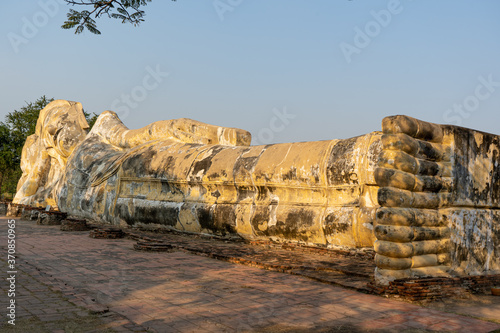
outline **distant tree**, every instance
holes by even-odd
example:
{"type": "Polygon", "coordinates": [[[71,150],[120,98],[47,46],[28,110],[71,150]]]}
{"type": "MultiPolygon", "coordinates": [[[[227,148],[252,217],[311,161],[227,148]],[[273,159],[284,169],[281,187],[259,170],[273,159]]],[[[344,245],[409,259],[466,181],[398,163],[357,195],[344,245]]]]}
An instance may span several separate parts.
{"type": "MultiPolygon", "coordinates": [[[[55,99],[42,96],[34,102],[29,102],[18,110],[14,110],[5,117],[5,122],[0,122],[0,193],[15,193],[18,180],[22,173],[20,167],[21,155],[23,147],[27,137],[35,133],[36,124],[41,110],[55,99]]],[[[84,111],[84,115],[91,128],[97,119],[98,115],[94,113],[92,115],[84,111]]]]}
{"type": "Polygon", "coordinates": [[[87,9],[79,11],[71,8],[67,14],[67,19],[61,27],[64,29],[70,29],[75,28],[75,34],[80,34],[85,28],[94,34],[102,34],[97,28],[95,19],[105,16],[115,19],[121,20],[122,23],[129,23],[136,26],[144,21],[145,12],[140,9],[148,4],[152,0],[82,0],[78,1],[68,0],[63,0],[69,4],[80,6],[87,9]]]}
{"type": "Polygon", "coordinates": [[[23,143],[29,135],[34,134],[40,110],[44,108],[48,104],[54,100],[53,98],[47,98],[46,96],[42,96],[34,102],[29,102],[19,110],[15,110],[6,116],[5,124],[7,125],[11,132],[12,137],[16,142],[19,141],[23,143]]]}
{"type": "MultiPolygon", "coordinates": [[[[11,177],[16,164],[16,163],[20,162],[15,158],[16,155],[14,146],[12,142],[9,128],[3,123],[0,123],[0,194],[5,191],[1,191],[4,187],[4,183],[7,183],[11,177]]],[[[12,191],[9,193],[13,193],[12,191]]]]}
{"type": "Polygon", "coordinates": [[[98,115],[94,113],[91,115],[88,113],[84,111],[84,114],[89,126],[89,131],[93,127],[99,115],[98,115]]]}
{"type": "Polygon", "coordinates": [[[27,137],[35,132],[36,125],[40,110],[54,99],[43,96],[33,102],[28,103],[19,110],[15,110],[7,115],[4,123],[0,123],[0,189],[1,193],[16,193],[17,181],[20,177],[22,173],[20,165],[22,149],[27,137]]]}

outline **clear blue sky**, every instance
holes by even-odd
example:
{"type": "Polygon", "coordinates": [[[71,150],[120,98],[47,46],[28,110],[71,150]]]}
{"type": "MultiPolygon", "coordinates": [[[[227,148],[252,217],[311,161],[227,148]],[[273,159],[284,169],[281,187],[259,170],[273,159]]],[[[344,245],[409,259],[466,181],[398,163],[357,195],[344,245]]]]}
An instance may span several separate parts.
{"type": "Polygon", "coordinates": [[[86,33],[80,35],[61,29],[68,7],[55,0],[27,1],[5,1],[0,14],[1,24],[0,69],[1,121],[6,114],[43,95],[82,102],[87,112],[117,111],[128,128],[138,128],[157,120],[186,117],[218,125],[242,128],[251,131],[257,143],[319,140],[350,137],[380,129],[382,117],[395,114],[404,114],[432,122],[457,124],[500,134],[500,0],[399,0],[384,1],[366,0],[214,0],[155,0],[146,7],[146,22],[136,27],[105,19],[98,21],[102,36],[86,33]],[[285,111],[295,118],[279,118],[285,111]],[[43,3],[51,3],[49,10],[43,8],[43,3]],[[160,71],[154,78],[150,72],[160,71]]]}

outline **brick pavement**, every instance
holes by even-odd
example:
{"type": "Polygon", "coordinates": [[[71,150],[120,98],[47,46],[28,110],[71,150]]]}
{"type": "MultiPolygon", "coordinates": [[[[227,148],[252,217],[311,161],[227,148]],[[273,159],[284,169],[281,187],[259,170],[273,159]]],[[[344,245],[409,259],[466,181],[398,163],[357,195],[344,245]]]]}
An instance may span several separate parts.
{"type": "MultiPolygon", "coordinates": [[[[86,320],[95,324],[97,331],[108,329],[121,332],[233,332],[242,331],[279,332],[348,332],[381,331],[385,332],[420,331],[489,332],[500,328],[500,324],[421,307],[415,305],[349,290],[301,277],[216,260],[179,251],[167,252],[145,252],[133,250],[134,241],[127,239],[104,240],[88,238],[88,232],[61,232],[57,226],[41,226],[17,219],[17,230],[18,271],[23,271],[20,275],[18,300],[20,317],[45,318],[45,326],[63,332],[65,328],[56,326],[66,318],[87,318],[80,308],[86,308],[94,313],[86,320]],[[31,279],[29,283],[20,281],[24,274],[31,279]]],[[[6,218],[0,218],[0,240],[2,261],[6,256],[6,218]]]]}
{"type": "MultiPolygon", "coordinates": [[[[16,279],[16,317],[15,326],[8,324],[6,319],[6,313],[2,313],[2,319],[0,322],[0,331],[5,332],[115,332],[111,329],[107,329],[110,323],[122,321],[124,324],[128,324],[135,327],[137,326],[119,314],[113,313],[92,314],[89,307],[85,306],[78,306],[68,300],[69,298],[62,293],[42,282],[46,279],[34,277],[24,271],[31,271],[23,266],[23,270],[19,270],[16,279]]],[[[5,310],[8,286],[4,278],[1,282],[1,308],[5,310]]],[[[0,269],[3,278],[7,270],[7,262],[2,258],[0,258],[0,269]]]]}
{"type": "Polygon", "coordinates": [[[172,232],[163,233],[134,230],[126,230],[126,234],[132,239],[159,242],[174,248],[209,257],[230,262],[308,277],[322,282],[339,285],[360,291],[367,292],[371,290],[366,285],[372,280],[375,267],[373,258],[375,253],[371,250],[362,252],[339,250],[334,251],[323,248],[315,248],[260,241],[244,242],[240,239],[227,240],[201,235],[172,232]]]}

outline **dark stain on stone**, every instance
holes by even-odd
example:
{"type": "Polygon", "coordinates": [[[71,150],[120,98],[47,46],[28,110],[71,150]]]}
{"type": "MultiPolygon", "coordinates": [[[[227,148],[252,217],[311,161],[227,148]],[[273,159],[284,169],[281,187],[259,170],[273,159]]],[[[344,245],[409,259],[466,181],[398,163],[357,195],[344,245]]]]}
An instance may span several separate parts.
{"type": "Polygon", "coordinates": [[[256,235],[265,236],[278,236],[288,240],[308,241],[310,236],[309,232],[314,224],[314,217],[315,215],[313,211],[305,208],[295,209],[288,213],[284,221],[277,216],[278,220],[275,225],[268,226],[270,218],[269,206],[261,206],[257,208],[252,220],[252,225],[256,235]],[[265,230],[259,229],[259,224],[261,228],[265,230]]]}
{"type": "Polygon", "coordinates": [[[68,208],[67,201],[67,197],[65,196],[60,196],[59,199],[59,204],[61,207],[65,207],[68,208]]]}
{"type": "Polygon", "coordinates": [[[498,263],[498,258],[500,258],[500,215],[497,211],[492,214],[493,215],[492,222],[492,231],[491,242],[492,244],[496,244],[493,249],[494,249],[493,258],[497,258],[497,265],[500,266],[500,263],[498,263]]]}
{"type": "Polygon", "coordinates": [[[436,162],[419,159],[419,168],[418,173],[419,175],[434,176],[438,174],[440,170],[438,165],[436,162]]]}
{"type": "Polygon", "coordinates": [[[500,158],[499,154],[500,147],[496,146],[499,150],[495,150],[494,149],[492,158],[493,162],[493,168],[491,176],[492,192],[492,202],[495,206],[500,204],[500,158]]]}
{"type": "Polygon", "coordinates": [[[315,166],[311,166],[311,173],[313,176],[316,183],[319,183],[320,181],[320,169],[318,165],[313,165],[315,166]]]}
{"type": "Polygon", "coordinates": [[[268,236],[270,235],[269,231],[267,227],[267,224],[270,219],[270,213],[267,205],[264,206],[260,205],[256,205],[255,208],[254,213],[251,220],[251,224],[256,235],[259,236],[268,236]]]}
{"type": "Polygon", "coordinates": [[[266,200],[268,197],[269,199],[270,194],[272,194],[271,187],[263,186],[256,186],[257,192],[257,196],[256,200],[260,201],[261,200],[266,200]]]}
{"type": "Polygon", "coordinates": [[[148,175],[153,176],[149,170],[150,162],[156,153],[156,151],[151,147],[147,148],[149,149],[141,150],[137,153],[131,155],[130,157],[126,158],[121,167],[125,170],[133,170],[138,175],[148,175]]]}
{"type": "Polygon", "coordinates": [[[442,159],[442,157],[441,153],[432,146],[429,142],[418,140],[420,154],[424,155],[426,158],[432,161],[438,161],[442,159]]]}
{"type": "Polygon", "coordinates": [[[256,182],[257,181],[270,182],[271,180],[272,175],[270,175],[266,173],[259,172],[255,172],[254,174],[256,182]]]}
{"type": "Polygon", "coordinates": [[[213,222],[213,218],[209,207],[203,206],[196,208],[196,213],[198,220],[199,223],[202,228],[210,230],[215,231],[215,226],[213,222]]]}
{"type": "Polygon", "coordinates": [[[216,172],[215,172],[211,174],[206,177],[210,180],[217,179],[221,178],[220,177],[220,175],[216,172]]]}
{"type": "Polygon", "coordinates": [[[253,199],[256,195],[256,191],[254,187],[252,186],[243,185],[237,187],[237,201],[240,202],[243,200],[250,198],[252,198],[253,199]]]}
{"type": "Polygon", "coordinates": [[[99,189],[95,198],[95,201],[99,203],[100,201],[101,203],[104,199],[105,189],[102,185],[99,189]]]}
{"type": "Polygon", "coordinates": [[[453,134],[455,145],[457,147],[462,147],[462,149],[456,149],[455,162],[453,166],[453,177],[456,179],[462,180],[455,182],[455,187],[453,193],[453,201],[458,201],[467,200],[471,197],[469,181],[470,177],[468,169],[468,147],[470,139],[469,136],[470,132],[463,128],[456,128],[452,126],[444,126],[443,128],[449,133],[453,134]]]}
{"type": "Polygon", "coordinates": [[[353,177],[356,159],[354,155],[354,148],[358,138],[356,137],[337,142],[332,150],[328,161],[327,170],[328,185],[335,185],[358,184],[357,177],[353,177]]]}
{"type": "MultiPolygon", "coordinates": [[[[472,196],[474,203],[488,203],[489,195],[491,191],[490,184],[491,183],[486,183],[483,190],[480,191],[478,188],[473,187],[472,190],[472,196]]],[[[485,182],[484,178],[482,181],[485,182]]]]}
{"type": "Polygon", "coordinates": [[[81,209],[84,211],[92,211],[92,203],[87,199],[82,199],[81,202],[81,209]]]}
{"type": "Polygon", "coordinates": [[[122,219],[126,221],[127,224],[132,225],[136,223],[137,222],[134,217],[133,215],[132,217],[129,211],[128,202],[126,202],[119,200],[116,204],[114,211],[114,216],[118,216],[122,219]]]}
{"type": "Polygon", "coordinates": [[[278,221],[277,225],[270,228],[271,233],[275,227],[283,236],[288,239],[294,239],[298,240],[307,241],[309,237],[307,233],[314,224],[314,215],[315,215],[313,211],[305,208],[302,208],[290,211],[286,218],[285,223],[278,221]],[[306,233],[302,232],[305,231],[306,233]]]}
{"type": "Polygon", "coordinates": [[[325,219],[325,225],[324,229],[325,235],[329,235],[342,234],[348,233],[350,230],[351,226],[349,223],[343,222],[338,214],[339,213],[332,213],[328,215],[327,215],[325,219]]]}
{"type": "Polygon", "coordinates": [[[224,149],[224,147],[220,146],[214,146],[214,147],[210,149],[210,155],[202,159],[198,160],[194,162],[191,170],[189,173],[192,179],[193,178],[198,178],[201,180],[202,176],[198,177],[197,175],[201,172],[206,173],[209,169],[212,164],[212,160],[220,151],[224,149]]]}
{"type": "Polygon", "coordinates": [[[452,191],[454,201],[468,201],[475,205],[496,205],[500,204],[500,166],[498,152],[500,149],[499,136],[487,133],[479,132],[482,137],[482,142],[478,143],[475,138],[475,131],[459,127],[445,126],[446,132],[452,134],[454,138],[455,154],[453,169],[453,178],[457,180],[454,184],[452,191]],[[489,172],[491,180],[486,183],[486,179],[477,179],[478,175],[471,173],[474,168],[475,161],[479,159],[488,159],[488,152],[492,152],[491,160],[494,164],[489,172]],[[477,181],[484,182],[484,186],[481,186],[481,190],[475,185],[477,181]]]}
{"type": "Polygon", "coordinates": [[[176,159],[172,156],[167,156],[164,160],[163,164],[164,166],[162,167],[166,170],[171,169],[169,168],[174,168],[175,166],[176,159]]]}
{"type": "Polygon", "coordinates": [[[251,172],[254,168],[258,161],[260,156],[254,156],[252,157],[239,157],[236,161],[233,168],[233,173],[234,171],[235,176],[242,173],[247,174],[251,172]]]}
{"type": "Polygon", "coordinates": [[[291,167],[290,170],[282,175],[283,181],[290,180],[297,180],[297,169],[295,167],[291,167]]]}
{"type": "Polygon", "coordinates": [[[423,191],[426,192],[432,192],[436,193],[440,191],[443,187],[443,185],[439,178],[433,177],[426,177],[424,178],[423,179],[423,191]]]}
{"type": "Polygon", "coordinates": [[[146,205],[144,205],[140,202],[136,201],[134,203],[134,216],[132,221],[126,221],[130,224],[133,224],[137,222],[148,223],[156,223],[164,225],[173,226],[177,225],[177,220],[179,212],[179,208],[174,206],[166,206],[159,203],[161,202],[156,202],[156,205],[150,202],[146,205]]]}
{"type": "MultiPolygon", "coordinates": [[[[485,183],[484,189],[480,191],[476,188],[472,188],[472,196],[474,203],[485,204],[490,204],[497,201],[494,199],[498,198],[498,193],[494,194],[496,189],[498,192],[498,150],[500,149],[498,140],[498,136],[486,133],[482,133],[482,142],[478,145],[473,135],[470,136],[470,146],[469,157],[471,158],[470,163],[474,163],[475,159],[485,160],[489,160],[488,152],[492,151],[493,155],[491,159],[493,165],[489,172],[490,180],[482,179],[477,179],[477,181],[485,183]]],[[[477,178],[477,175],[471,173],[471,179],[477,178]]]]}
{"type": "Polygon", "coordinates": [[[161,183],[161,193],[164,194],[170,193],[172,194],[176,194],[180,192],[174,185],[168,182],[169,181],[162,180],[161,183]]]}
{"type": "Polygon", "coordinates": [[[231,234],[236,234],[236,216],[233,205],[227,204],[219,204],[214,207],[213,213],[213,224],[211,230],[217,233],[222,235],[231,234]]]}
{"type": "Polygon", "coordinates": [[[377,200],[379,204],[383,206],[385,205],[393,199],[393,193],[392,189],[384,187],[381,187],[377,192],[377,200]]]}

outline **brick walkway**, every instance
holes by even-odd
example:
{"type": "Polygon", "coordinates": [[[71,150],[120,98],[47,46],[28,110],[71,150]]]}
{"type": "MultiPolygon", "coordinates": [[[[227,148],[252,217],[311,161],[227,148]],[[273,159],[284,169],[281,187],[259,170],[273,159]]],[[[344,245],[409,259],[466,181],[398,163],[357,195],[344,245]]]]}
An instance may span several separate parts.
{"type": "MultiPolygon", "coordinates": [[[[246,332],[352,332],[381,331],[385,332],[418,331],[489,332],[500,328],[499,324],[429,309],[406,303],[365,294],[318,282],[304,277],[279,273],[217,260],[180,251],[161,253],[133,251],[135,242],[129,239],[105,240],[88,238],[88,232],[61,232],[57,226],[39,226],[32,222],[16,220],[18,262],[17,301],[19,320],[33,320],[40,324],[38,331],[73,332],[105,331],[104,327],[121,332],[246,332]],[[80,324],[80,330],[65,327],[68,317],[80,324]]],[[[0,234],[2,275],[6,275],[6,218],[0,218],[0,234]]],[[[5,309],[6,294],[2,293],[1,309],[5,309]]],[[[1,287],[5,293],[5,282],[1,287]]]]}
{"type": "Polygon", "coordinates": [[[170,245],[174,248],[209,257],[230,262],[308,277],[323,282],[342,286],[364,292],[370,291],[367,285],[372,279],[375,267],[374,260],[374,251],[361,252],[335,251],[325,249],[258,241],[253,241],[249,244],[240,240],[227,241],[223,239],[219,240],[212,237],[174,232],[160,233],[133,230],[126,232],[129,237],[134,239],[152,241],[170,245]]]}

